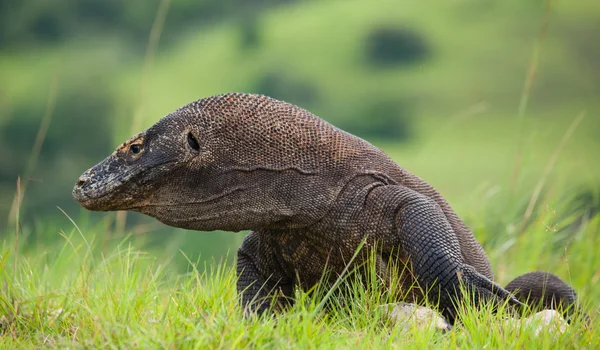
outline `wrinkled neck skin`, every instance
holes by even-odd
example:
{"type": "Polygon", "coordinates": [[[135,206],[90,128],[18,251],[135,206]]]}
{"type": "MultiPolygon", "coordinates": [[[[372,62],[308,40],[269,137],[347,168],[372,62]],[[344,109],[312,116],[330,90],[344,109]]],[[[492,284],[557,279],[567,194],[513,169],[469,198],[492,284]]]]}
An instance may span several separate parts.
{"type": "Polygon", "coordinates": [[[220,230],[230,231],[253,230],[264,228],[279,229],[287,229],[309,226],[325,215],[328,209],[328,204],[336,194],[334,190],[321,186],[317,176],[304,174],[291,170],[286,171],[258,169],[248,171],[237,169],[228,169],[222,172],[214,173],[207,171],[192,171],[184,168],[163,177],[168,179],[166,184],[152,192],[152,196],[141,205],[130,209],[151,216],[168,225],[186,229],[205,231],[220,230]],[[308,189],[318,190],[309,194],[303,190],[308,189]]]}

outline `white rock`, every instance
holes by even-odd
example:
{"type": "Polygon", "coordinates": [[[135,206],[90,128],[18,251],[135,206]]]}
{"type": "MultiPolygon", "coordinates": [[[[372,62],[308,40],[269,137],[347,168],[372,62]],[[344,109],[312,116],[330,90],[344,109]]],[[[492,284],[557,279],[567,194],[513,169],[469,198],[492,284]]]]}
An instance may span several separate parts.
{"type": "Polygon", "coordinates": [[[545,310],[523,319],[513,319],[505,321],[518,328],[524,328],[535,327],[534,333],[537,337],[538,334],[546,329],[550,332],[555,333],[563,333],[567,330],[568,324],[560,314],[555,310],[545,310]]]}
{"type": "MultiPolygon", "coordinates": [[[[396,304],[388,304],[380,306],[387,312],[387,317],[398,326],[407,328],[414,324],[418,329],[426,329],[430,327],[443,331],[448,331],[453,328],[445,319],[434,310],[418,305],[401,302],[396,304]]],[[[553,333],[563,333],[567,330],[568,324],[560,314],[554,310],[545,310],[526,318],[521,319],[511,318],[504,321],[505,326],[512,328],[516,332],[522,329],[533,327],[535,328],[534,335],[538,336],[542,331],[546,330],[553,333]]]]}
{"type": "Polygon", "coordinates": [[[387,317],[397,325],[403,327],[408,327],[414,324],[417,328],[422,329],[433,327],[438,330],[447,331],[451,329],[452,327],[447,321],[434,310],[414,304],[401,302],[396,304],[388,304],[380,306],[387,312],[387,317]]]}

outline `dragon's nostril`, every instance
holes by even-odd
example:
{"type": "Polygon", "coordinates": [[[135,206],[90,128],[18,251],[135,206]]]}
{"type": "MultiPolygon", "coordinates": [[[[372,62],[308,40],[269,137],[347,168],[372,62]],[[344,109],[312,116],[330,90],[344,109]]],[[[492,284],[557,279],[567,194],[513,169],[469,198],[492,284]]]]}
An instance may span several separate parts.
{"type": "Polygon", "coordinates": [[[87,179],[83,178],[79,178],[76,184],[76,186],[80,187],[84,185],[87,179]]]}

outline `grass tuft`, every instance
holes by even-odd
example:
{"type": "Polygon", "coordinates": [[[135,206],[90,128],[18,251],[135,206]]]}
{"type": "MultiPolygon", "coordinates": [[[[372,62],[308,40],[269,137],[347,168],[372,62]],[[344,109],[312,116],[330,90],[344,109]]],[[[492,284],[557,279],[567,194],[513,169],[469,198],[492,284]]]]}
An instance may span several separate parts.
{"type": "MultiPolygon", "coordinates": [[[[62,233],[64,240],[59,246],[37,246],[14,256],[14,241],[4,241],[0,263],[3,283],[0,289],[0,348],[58,347],[115,348],[245,348],[249,347],[292,348],[374,348],[482,347],[503,348],[588,348],[600,345],[591,331],[600,326],[596,302],[599,296],[597,270],[599,261],[590,245],[600,226],[600,217],[596,216],[583,225],[569,244],[569,265],[578,269],[549,269],[565,277],[567,271],[581,298],[583,309],[589,314],[589,326],[584,318],[576,315],[565,333],[544,329],[537,335],[535,325],[508,323],[511,313],[501,306],[495,313],[487,306],[476,309],[468,301],[461,305],[461,322],[449,332],[443,333],[431,328],[420,328],[410,322],[400,326],[391,322],[382,306],[394,302],[398,292],[395,276],[390,284],[383,282],[373,269],[361,283],[344,283],[357,276],[350,269],[332,289],[318,285],[311,294],[296,290],[294,305],[278,314],[247,318],[243,316],[235,286],[236,276],[234,267],[226,263],[227,259],[207,263],[200,269],[197,261],[189,261],[188,273],[177,273],[171,263],[155,258],[152,254],[137,250],[125,238],[108,251],[103,245],[102,230],[95,227],[83,232],[76,227],[68,233],[62,233]]],[[[526,233],[517,237],[517,244],[509,248],[511,256],[517,257],[512,264],[493,262],[496,268],[511,269],[511,275],[531,270],[531,248],[539,244],[543,217],[536,224],[528,226],[526,233]]],[[[560,262],[561,251],[543,244],[538,259],[560,262]]]]}

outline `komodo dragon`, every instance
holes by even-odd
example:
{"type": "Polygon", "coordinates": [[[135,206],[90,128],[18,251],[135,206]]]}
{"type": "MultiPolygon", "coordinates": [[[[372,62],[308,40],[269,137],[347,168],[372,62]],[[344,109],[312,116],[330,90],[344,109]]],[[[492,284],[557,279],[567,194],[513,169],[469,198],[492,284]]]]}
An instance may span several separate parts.
{"type": "Polygon", "coordinates": [[[572,304],[576,296],[566,283],[552,275],[540,272],[523,276],[515,286],[521,290],[521,302],[494,281],[489,260],[481,246],[450,206],[434,188],[398,165],[383,152],[365,141],[333,126],[303,109],[262,95],[231,93],[205,98],[191,103],[164,117],[147,130],[127,140],[104,160],[81,175],[73,190],[73,197],[87,209],[103,211],[128,210],[143,213],[171,226],[202,231],[221,230],[232,231],[251,230],[238,250],[237,263],[238,280],[237,285],[245,311],[262,312],[270,308],[272,301],[289,302],[296,285],[307,291],[322,280],[326,269],[333,280],[341,274],[349,261],[358,264],[365,261],[364,254],[355,254],[359,245],[376,255],[376,272],[389,277],[388,266],[407,266],[410,273],[402,275],[402,286],[419,286],[403,297],[405,301],[422,303],[424,295],[452,323],[457,318],[456,301],[462,299],[460,284],[480,303],[484,301],[519,306],[529,293],[540,301],[544,291],[558,291],[550,296],[572,304]]]}

